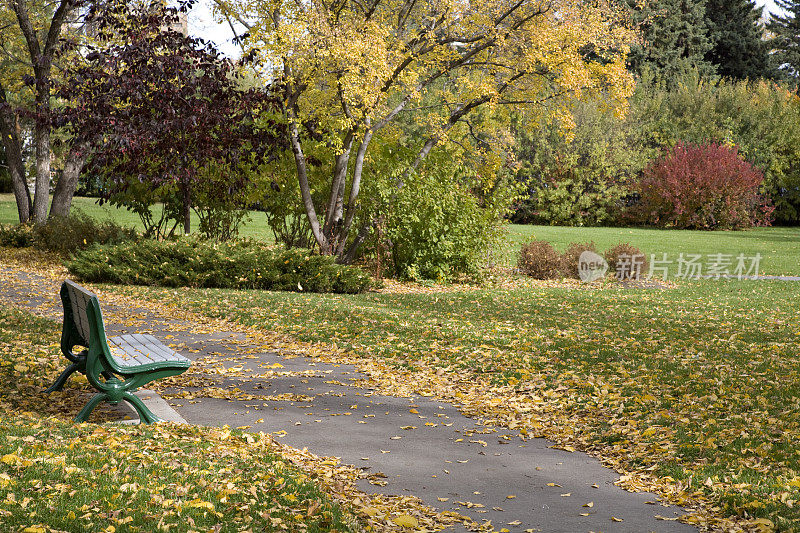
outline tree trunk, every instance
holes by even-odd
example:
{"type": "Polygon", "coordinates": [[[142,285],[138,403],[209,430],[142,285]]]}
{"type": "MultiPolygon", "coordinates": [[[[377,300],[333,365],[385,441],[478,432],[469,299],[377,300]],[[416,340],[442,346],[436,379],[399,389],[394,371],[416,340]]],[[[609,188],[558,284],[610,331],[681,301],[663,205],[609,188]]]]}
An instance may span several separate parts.
{"type": "Polygon", "coordinates": [[[289,114],[289,133],[290,141],[296,165],[299,185],[304,206],[311,228],[313,234],[320,248],[320,252],[324,255],[329,255],[332,251],[328,240],[321,228],[313,202],[309,184],[305,157],[302,150],[300,138],[295,116],[289,114]]]}
{"type": "Polygon", "coordinates": [[[323,231],[324,235],[331,241],[331,247],[335,249],[336,229],[341,223],[343,207],[343,197],[345,188],[351,150],[354,138],[352,131],[346,135],[343,145],[343,151],[335,157],[334,173],[331,187],[330,198],[323,231]]]}
{"type": "Polygon", "coordinates": [[[191,229],[191,200],[190,189],[187,183],[182,189],[183,197],[183,218],[184,234],[189,236],[191,229]]]}
{"type": "Polygon", "coordinates": [[[58,43],[62,27],[70,10],[75,7],[74,0],[61,0],[53,13],[44,41],[40,43],[40,36],[30,20],[27,3],[21,0],[8,3],[16,16],[19,27],[25,39],[36,81],[36,92],[35,101],[37,114],[34,129],[36,156],[36,188],[34,196],[32,214],[33,219],[37,224],[46,222],[49,198],[50,174],[50,79],[53,57],[58,43]]]}
{"type": "Polygon", "coordinates": [[[340,232],[336,254],[339,260],[348,264],[352,262],[355,251],[351,253],[345,253],[345,249],[349,232],[357,209],[357,201],[360,190],[360,184],[362,175],[365,156],[373,134],[373,130],[368,129],[364,136],[357,152],[353,175],[353,179],[347,206],[346,217],[344,223],[340,228],[340,232]],[[348,261],[347,257],[351,257],[348,261]]]}
{"type": "Polygon", "coordinates": [[[6,98],[5,88],[0,85],[0,132],[12,182],[13,190],[17,205],[19,219],[20,223],[26,223],[31,217],[31,202],[30,193],[26,179],[19,136],[17,129],[17,118],[15,113],[11,110],[6,98]]]}
{"type": "Polygon", "coordinates": [[[73,197],[77,187],[78,179],[87,157],[87,146],[80,144],[71,147],[65,163],[63,171],[56,185],[50,210],[50,217],[59,216],[68,216],[70,211],[73,197]]]}
{"type": "MultiPolygon", "coordinates": [[[[50,126],[46,118],[49,110],[49,103],[42,102],[37,96],[37,112],[41,115],[35,120],[34,132],[36,155],[36,169],[35,188],[33,204],[33,221],[38,224],[46,222],[49,201],[50,183],[50,163],[51,159],[50,144],[50,126]]],[[[49,95],[43,95],[45,97],[49,99],[49,95]]]]}

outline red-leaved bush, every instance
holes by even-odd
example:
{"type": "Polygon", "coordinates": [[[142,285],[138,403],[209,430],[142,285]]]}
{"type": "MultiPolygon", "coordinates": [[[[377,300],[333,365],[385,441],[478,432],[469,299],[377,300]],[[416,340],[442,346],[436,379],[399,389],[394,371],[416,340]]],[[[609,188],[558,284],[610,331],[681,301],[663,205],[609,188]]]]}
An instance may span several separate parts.
{"type": "Polygon", "coordinates": [[[713,143],[701,145],[679,144],[663,157],[652,162],[645,170],[634,190],[640,195],[639,201],[628,212],[629,221],[638,224],[691,229],[735,229],[770,224],[773,208],[769,200],[759,194],[759,187],[763,180],[763,173],[739,156],[737,149],[713,143]]]}

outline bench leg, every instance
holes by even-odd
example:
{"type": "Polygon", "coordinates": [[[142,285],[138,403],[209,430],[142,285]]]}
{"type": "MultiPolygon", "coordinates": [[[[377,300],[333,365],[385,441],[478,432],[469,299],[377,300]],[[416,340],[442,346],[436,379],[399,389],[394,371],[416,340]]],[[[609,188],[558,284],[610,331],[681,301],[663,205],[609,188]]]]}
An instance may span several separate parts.
{"type": "Polygon", "coordinates": [[[72,363],[63,371],[54,383],[48,388],[43,392],[48,393],[48,394],[55,391],[60,391],[72,373],[73,373],[83,367],[78,363],[72,363]]]}
{"type": "Polygon", "coordinates": [[[123,399],[129,402],[134,408],[138,414],[140,419],[140,423],[150,424],[155,423],[160,421],[160,419],[150,411],[138,397],[129,392],[124,392],[123,399]]]}
{"type": "Polygon", "coordinates": [[[108,399],[108,395],[104,393],[99,393],[92,397],[86,405],[74,419],[78,423],[86,421],[89,415],[98,404],[103,401],[108,399]]]}
{"type": "MultiPolygon", "coordinates": [[[[133,406],[139,416],[140,423],[151,424],[159,422],[161,420],[150,411],[138,397],[129,392],[124,392],[122,399],[126,401],[133,406]]],[[[75,418],[74,421],[80,423],[85,421],[93,410],[99,403],[110,400],[108,393],[98,393],[90,399],[90,400],[75,418]]]]}

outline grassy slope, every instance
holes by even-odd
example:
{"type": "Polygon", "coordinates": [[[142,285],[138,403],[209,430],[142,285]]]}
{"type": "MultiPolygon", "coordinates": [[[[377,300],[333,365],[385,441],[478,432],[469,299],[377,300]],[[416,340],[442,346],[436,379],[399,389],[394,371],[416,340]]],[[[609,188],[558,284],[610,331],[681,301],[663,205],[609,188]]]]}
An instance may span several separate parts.
{"type": "MultiPolygon", "coordinates": [[[[627,468],[670,477],[722,507],[724,513],[768,517],[786,528],[800,519],[800,458],[794,445],[800,436],[800,380],[798,289],[794,282],[703,281],[664,291],[583,290],[548,288],[525,288],[430,294],[367,294],[348,296],[206,290],[182,290],[179,305],[309,341],[335,342],[366,357],[383,359],[399,369],[412,369],[420,365],[446,368],[466,384],[489,376],[496,386],[513,385],[525,398],[544,397],[551,421],[541,426],[524,417],[520,424],[558,438],[563,430],[627,468]]],[[[162,300],[176,296],[161,289],[116,289],[162,300]]]]}

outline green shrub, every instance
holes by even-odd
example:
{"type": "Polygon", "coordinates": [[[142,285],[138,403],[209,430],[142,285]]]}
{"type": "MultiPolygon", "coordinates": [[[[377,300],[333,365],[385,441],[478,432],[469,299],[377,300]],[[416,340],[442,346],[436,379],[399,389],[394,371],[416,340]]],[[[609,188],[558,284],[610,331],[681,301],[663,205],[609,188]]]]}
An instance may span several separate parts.
{"type": "Polygon", "coordinates": [[[111,220],[99,221],[79,211],[76,210],[67,217],[55,217],[48,219],[45,224],[37,225],[24,225],[0,226],[0,245],[14,247],[34,247],[58,253],[65,256],[95,244],[114,244],[136,240],[137,236],[135,229],[122,226],[111,220]]]}
{"type": "Polygon", "coordinates": [[[370,276],[357,268],[336,264],[333,257],[314,255],[308,250],[275,248],[250,240],[216,243],[188,237],[166,241],[144,240],[137,243],[125,243],[118,245],[96,245],[78,253],[67,265],[69,272],[83,281],[155,286],[251,289],[316,292],[356,293],[368,290],[373,285],[370,276]]]}
{"type": "Polygon", "coordinates": [[[555,279],[560,277],[563,265],[562,255],[558,253],[549,242],[542,240],[534,240],[522,246],[518,260],[518,267],[521,273],[536,279],[555,279]]]}
{"type": "Polygon", "coordinates": [[[649,273],[649,262],[645,254],[638,248],[627,243],[621,243],[614,246],[605,252],[604,257],[609,266],[609,271],[615,273],[618,278],[623,279],[640,279],[646,277],[649,273]]]}
{"type": "Polygon", "coordinates": [[[573,114],[574,128],[566,133],[557,120],[547,114],[536,123],[517,126],[517,157],[522,164],[516,176],[528,193],[515,204],[511,220],[516,223],[533,223],[576,226],[593,226],[614,223],[617,211],[627,193],[626,185],[647,163],[646,155],[631,141],[631,129],[625,121],[616,117],[611,110],[605,109],[595,103],[576,102],[573,114]]]}
{"type": "Polygon", "coordinates": [[[36,234],[35,246],[66,255],[94,244],[117,244],[138,239],[136,232],[133,228],[125,227],[111,220],[99,221],[77,210],[66,217],[52,217],[43,225],[35,226],[34,230],[36,234]]]}
{"type": "Polygon", "coordinates": [[[571,243],[561,257],[561,274],[565,277],[579,279],[579,258],[584,251],[589,251],[597,253],[596,245],[593,241],[588,243],[571,243]]]}
{"type": "Polygon", "coordinates": [[[502,234],[502,213],[510,201],[502,195],[503,187],[497,187],[497,196],[480,199],[468,187],[470,171],[462,167],[444,162],[439,166],[436,159],[420,173],[411,175],[398,192],[387,217],[385,236],[388,243],[395,275],[402,279],[447,281],[460,276],[476,277],[491,261],[492,253],[499,248],[502,234]]]}

